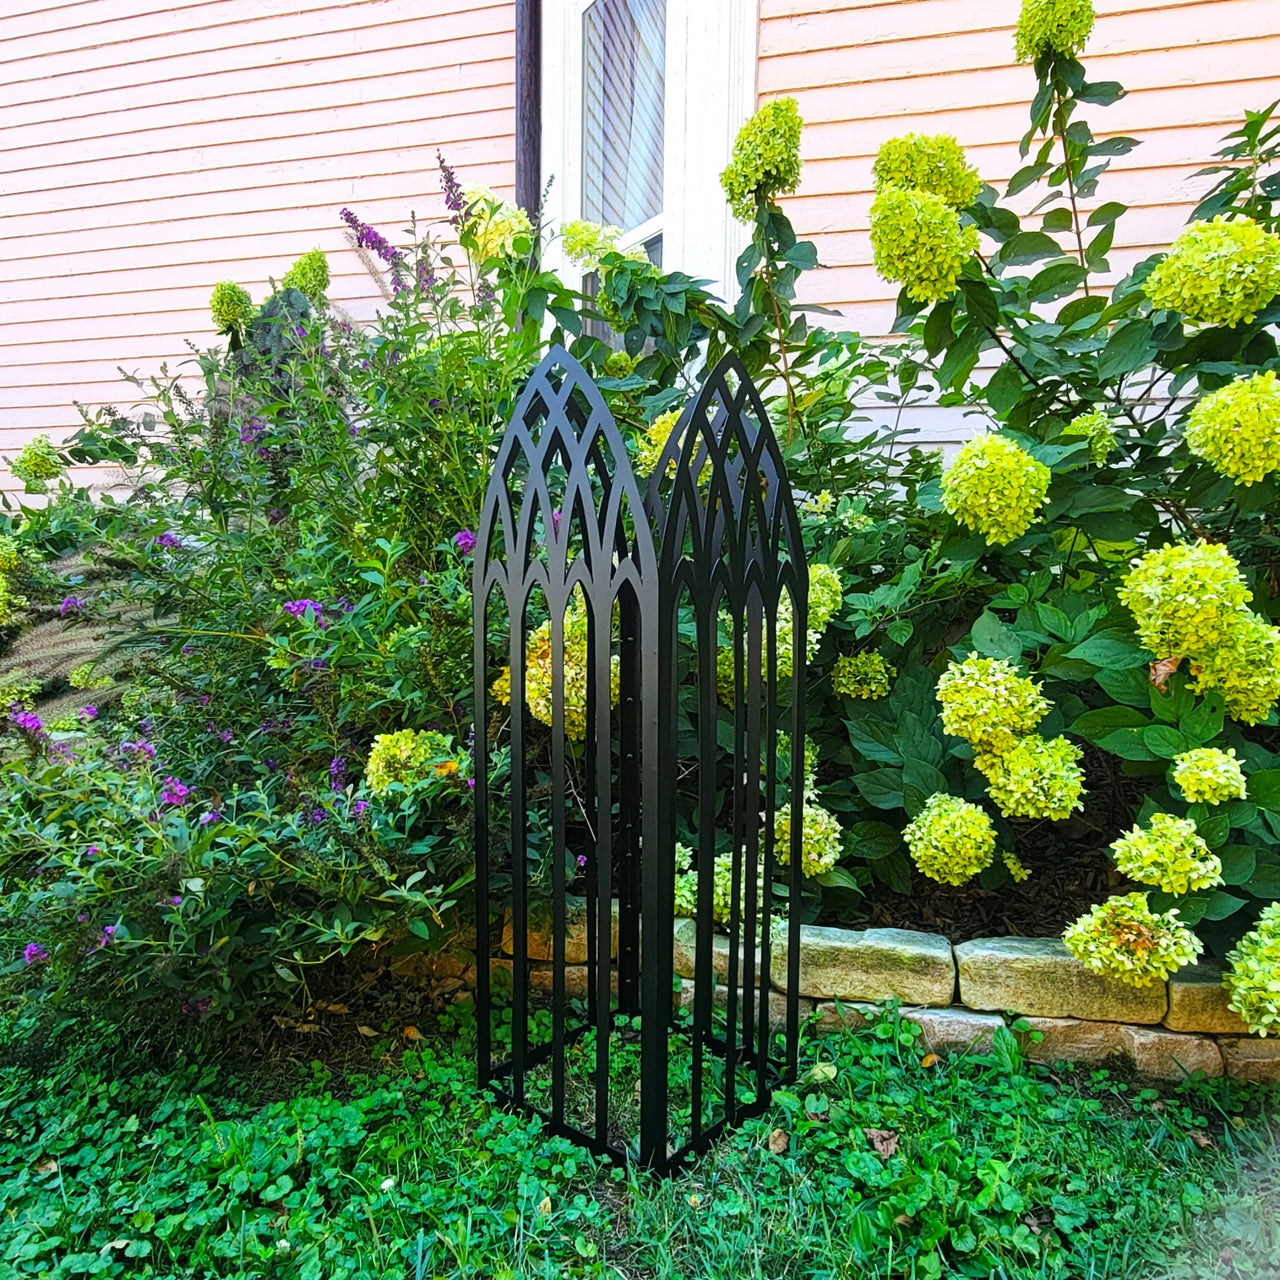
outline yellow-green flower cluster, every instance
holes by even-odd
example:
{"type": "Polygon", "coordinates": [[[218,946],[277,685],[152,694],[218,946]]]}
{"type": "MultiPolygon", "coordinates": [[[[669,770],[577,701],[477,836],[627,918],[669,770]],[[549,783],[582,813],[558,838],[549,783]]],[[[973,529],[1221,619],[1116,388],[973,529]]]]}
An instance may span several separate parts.
{"type": "Polygon", "coordinates": [[[40,434],[23,447],[10,464],[10,470],[16,477],[24,482],[25,491],[30,494],[38,494],[47,492],[47,481],[57,478],[62,473],[63,465],[53,444],[48,435],[40,434]]]}
{"type": "Polygon", "coordinates": [[[112,676],[106,672],[99,672],[95,663],[91,661],[82,664],[73,669],[68,676],[68,683],[73,688],[83,690],[94,689],[106,687],[113,683],[112,676]]]}
{"type": "MultiPolygon", "coordinates": [[[[576,594],[565,615],[563,639],[563,710],[565,735],[576,740],[585,740],[587,725],[588,639],[588,615],[580,596],[576,594]]],[[[553,673],[551,623],[548,619],[530,635],[526,647],[526,700],[530,713],[539,721],[549,726],[553,725],[553,673]]],[[[510,704],[510,669],[505,667],[491,688],[492,695],[505,706],[510,704]]],[[[619,693],[619,659],[615,655],[611,660],[611,703],[616,704],[619,693]]]]}
{"type": "Polygon", "coordinates": [[[1021,536],[1027,531],[1046,499],[1051,476],[1049,468],[1032,457],[1013,440],[996,434],[984,434],[968,439],[942,477],[942,504],[945,510],[994,545],[1003,545],[1021,536]]]}
{"type": "Polygon", "coordinates": [[[27,599],[14,591],[7,578],[0,574],[0,626],[8,625],[18,620],[19,616],[29,603],[27,599]]]}
{"type": "Polygon", "coordinates": [[[637,261],[649,261],[643,247],[637,246],[627,249],[618,249],[617,242],[623,233],[619,227],[583,220],[574,220],[564,224],[561,231],[562,242],[566,256],[589,272],[598,271],[601,258],[608,253],[618,253],[622,256],[637,261]]]}
{"type": "Polygon", "coordinates": [[[938,680],[936,695],[942,709],[941,714],[944,731],[970,743],[978,753],[1001,754],[1010,751],[1020,736],[1031,732],[1047,713],[1051,705],[1035,682],[1019,673],[1016,667],[1005,659],[983,657],[971,652],[962,662],[953,662],[938,680]]]}
{"type": "Polygon", "coordinates": [[[853,698],[878,699],[889,694],[891,682],[897,673],[895,668],[886,662],[880,654],[873,652],[866,652],[838,658],[832,671],[831,679],[833,690],[840,695],[853,698]]]}
{"type": "MultiPolygon", "coordinates": [[[[682,411],[676,408],[656,416],[644,432],[636,436],[636,451],[637,471],[643,477],[649,477],[658,466],[662,454],[682,411]]],[[[675,474],[675,462],[668,467],[668,475],[675,474]]],[[[709,461],[700,478],[705,479],[710,468],[709,461]]]]}
{"type": "Polygon", "coordinates": [[[968,164],[964,151],[950,134],[926,135],[914,132],[883,142],[873,166],[876,192],[894,188],[932,193],[953,208],[961,208],[972,203],[983,185],[977,170],[968,164]]]}
{"type": "Polygon", "coordinates": [[[1064,930],[1063,940],[1073,955],[1091,970],[1135,987],[1145,987],[1164,980],[1172,973],[1195,960],[1204,947],[1189,928],[1178,920],[1176,908],[1160,914],[1150,911],[1145,892],[1114,896],[1097,906],[1064,930]]]}
{"type": "Polygon", "coordinates": [[[376,798],[386,795],[395,783],[409,787],[428,776],[429,772],[441,777],[456,775],[461,770],[451,740],[440,732],[407,730],[375,736],[366,765],[365,777],[370,791],[376,798]]]}
{"type": "Polygon", "coordinates": [[[0,573],[11,572],[20,568],[22,561],[21,550],[17,541],[11,537],[0,535],[0,573]]]}
{"type": "Polygon", "coordinates": [[[1209,653],[1193,657],[1190,668],[1193,679],[1190,687],[1193,692],[1215,691],[1223,694],[1226,712],[1233,718],[1249,724],[1256,724],[1266,719],[1280,695],[1280,629],[1250,611],[1242,610],[1218,645],[1209,653]]]}
{"type": "Polygon", "coordinates": [[[939,882],[960,885],[990,865],[995,855],[996,833],[988,815],[980,806],[940,792],[929,797],[923,809],[902,832],[913,861],[923,874],[939,882]]]}
{"type": "Polygon", "coordinates": [[[1253,1034],[1264,1036],[1280,1027],[1280,903],[1273,903],[1263,909],[1255,927],[1241,939],[1227,957],[1230,966],[1223,983],[1230,992],[1229,1007],[1239,1014],[1253,1034]]]}
{"type": "MultiPolygon", "coordinates": [[[[837,818],[817,804],[806,799],[804,803],[801,839],[801,865],[804,876],[812,878],[831,870],[837,863],[843,850],[843,831],[837,818]]],[[[789,865],[791,853],[791,808],[788,804],[777,811],[774,830],[776,857],[781,865],[789,865]]]]}
{"type": "Polygon", "coordinates": [[[463,193],[467,203],[466,227],[475,243],[475,258],[480,264],[492,258],[508,256],[513,252],[517,238],[528,239],[532,237],[532,225],[526,212],[518,205],[500,200],[489,188],[476,183],[465,188],[463,193]]]}
{"type": "Polygon", "coordinates": [[[1092,0],[1023,0],[1015,35],[1015,56],[1019,62],[1034,61],[1049,49],[1064,57],[1073,57],[1083,49],[1094,23],[1095,17],[1092,0]]]}
{"type": "Polygon", "coordinates": [[[610,352],[604,363],[604,372],[608,377],[622,379],[627,377],[633,372],[638,361],[623,350],[610,352]]]}
{"type": "MultiPolygon", "coordinates": [[[[687,870],[676,873],[674,883],[674,909],[677,916],[696,917],[698,904],[698,878],[695,852],[683,843],[677,843],[675,849],[677,866],[685,866],[687,870]]],[[[728,925],[731,921],[733,884],[733,868],[731,851],[715,854],[713,866],[712,897],[712,916],[717,923],[728,925]]],[[[764,901],[764,870],[762,857],[758,856],[756,864],[756,883],[755,912],[759,929],[764,901]]],[[[745,916],[747,885],[743,866],[739,873],[739,921],[745,916]]],[[[772,914],[776,920],[778,902],[774,899],[772,914]]]]}
{"type": "Polygon", "coordinates": [[[1176,311],[1198,324],[1228,326],[1250,321],[1280,290],[1280,237],[1248,219],[1221,215],[1209,222],[1196,222],[1177,236],[1167,256],[1149,274],[1143,287],[1154,308],[1176,311]]]}
{"type": "MultiPolygon", "coordinates": [[[[0,535],[0,625],[7,625],[29,604],[25,598],[15,593],[5,575],[21,567],[22,557],[18,543],[10,537],[0,535]]],[[[0,709],[14,699],[0,699],[0,709]]]]}
{"type": "Polygon", "coordinates": [[[1249,486],[1280,469],[1280,388],[1274,370],[1234,381],[1202,397],[1191,410],[1184,432],[1188,447],[1192,453],[1208,462],[1216,471],[1242,485],[1249,486]]]}
{"type": "Polygon", "coordinates": [[[999,753],[979,753],[974,764],[986,778],[990,797],[1004,815],[1009,817],[1067,819],[1075,809],[1083,809],[1083,771],[1080,766],[1083,751],[1062,736],[1047,740],[1034,735],[1017,738],[1006,751],[999,753]]]}
{"type": "Polygon", "coordinates": [[[1154,813],[1147,831],[1136,825],[1111,845],[1112,858],[1118,870],[1127,877],[1177,895],[1211,887],[1221,883],[1221,862],[1197,832],[1196,824],[1191,819],[1180,819],[1166,813],[1154,813]]]}
{"type": "Polygon", "coordinates": [[[1187,801],[1193,803],[1219,804],[1230,800],[1245,799],[1247,792],[1246,777],[1233,748],[1225,750],[1209,747],[1192,749],[1175,757],[1172,770],[1172,779],[1178,785],[1187,801]]]}
{"type": "Polygon", "coordinates": [[[755,218],[757,197],[769,201],[779,195],[793,193],[799,185],[801,168],[800,151],[801,120],[796,99],[785,97],[764,104],[741,128],[735,141],[729,165],[721,174],[721,184],[733,213],[742,221],[749,222],[755,218]]]}
{"type": "Polygon", "coordinates": [[[296,260],[283,277],[282,284],[285,288],[296,288],[312,301],[316,301],[324,297],[327,292],[330,281],[330,271],[325,252],[317,248],[303,254],[296,260]]]}
{"type": "Polygon", "coordinates": [[[929,192],[894,187],[884,189],[875,196],[870,211],[870,229],[874,267],[885,280],[902,285],[911,299],[928,304],[951,296],[956,292],[958,277],[979,246],[976,226],[962,225],[958,212],[942,198],[929,192]]]}
{"type": "Polygon", "coordinates": [[[233,281],[222,281],[215,284],[210,296],[209,306],[214,327],[219,333],[233,332],[240,333],[255,315],[256,309],[249,293],[233,281]]]}
{"type": "Polygon", "coordinates": [[[1026,881],[1030,876],[1030,872],[1012,852],[1004,852],[1001,856],[1003,862],[1013,880],[1018,883],[1026,881]]]}
{"type": "Polygon", "coordinates": [[[1064,428],[1063,434],[1067,436],[1084,437],[1087,441],[1090,458],[1095,465],[1103,465],[1115,445],[1115,432],[1111,420],[1103,410],[1095,409],[1077,417],[1064,428]]]}

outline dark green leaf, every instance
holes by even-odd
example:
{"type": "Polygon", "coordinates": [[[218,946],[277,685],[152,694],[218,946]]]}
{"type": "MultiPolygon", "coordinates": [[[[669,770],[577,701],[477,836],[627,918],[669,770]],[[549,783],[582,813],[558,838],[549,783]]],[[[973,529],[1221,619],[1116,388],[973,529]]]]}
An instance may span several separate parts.
{"type": "Polygon", "coordinates": [[[1095,742],[1104,737],[1115,728],[1145,728],[1150,726],[1150,720],[1135,708],[1117,705],[1089,711],[1077,718],[1070,726],[1070,732],[1095,742]]]}
{"type": "Polygon", "coordinates": [[[903,802],[903,774],[901,770],[881,769],[867,773],[855,775],[854,784],[866,801],[874,807],[884,809],[902,808],[903,802]]]}
{"type": "Polygon", "coordinates": [[[1169,759],[1192,748],[1194,743],[1171,725],[1160,724],[1150,726],[1143,731],[1143,742],[1156,758],[1169,759]]]}
{"type": "Polygon", "coordinates": [[[1022,643],[1014,629],[1006,625],[988,610],[984,610],[973,625],[970,635],[971,642],[978,653],[987,657],[1003,658],[1015,662],[1021,657],[1022,643]]]}
{"type": "Polygon", "coordinates": [[[1149,320],[1143,318],[1128,321],[1120,325],[1111,335],[1099,359],[1099,378],[1110,380],[1131,372],[1147,363],[1153,354],[1152,329],[1149,320]]]}
{"type": "Polygon", "coordinates": [[[1225,884],[1232,885],[1245,884],[1253,875],[1256,865],[1256,851],[1253,847],[1245,845],[1226,845],[1216,850],[1222,865],[1222,877],[1225,884]]]}

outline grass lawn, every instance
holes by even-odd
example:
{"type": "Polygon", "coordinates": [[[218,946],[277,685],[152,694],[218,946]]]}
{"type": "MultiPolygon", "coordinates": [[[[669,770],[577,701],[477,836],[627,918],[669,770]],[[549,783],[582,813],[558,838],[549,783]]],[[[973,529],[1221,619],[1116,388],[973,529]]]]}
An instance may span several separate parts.
{"type": "Polygon", "coordinates": [[[0,1277],[265,1277],[412,1277],[730,1277],[754,1280],[915,1277],[1106,1277],[1165,1280],[1280,1276],[1280,1094],[1219,1082],[1159,1090],[1104,1072],[1059,1077],[1025,1062],[1008,1035],[987,1056],[930,1060],[915,1039],[916,1029],[889,1014],[872,1029],[807,1043],[801,1084],[685,1174],[665,1182],[605,1166],[486,1101],[474,1088],[465,1021],[440,1039],[367,1038],[363,1061],[326,1065],[315,1035],[290,1055],[255,1051],[253,1035],[111,1027],[83,1019],[52,1028],[10,1019],[0,1037],[0,1277]]]}

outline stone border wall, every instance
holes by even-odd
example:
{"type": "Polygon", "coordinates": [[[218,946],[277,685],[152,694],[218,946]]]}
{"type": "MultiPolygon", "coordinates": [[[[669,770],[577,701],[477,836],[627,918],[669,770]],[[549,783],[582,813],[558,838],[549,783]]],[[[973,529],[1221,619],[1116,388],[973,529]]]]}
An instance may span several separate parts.
{"type": "MultiPolygon", "coordinates": [[[[942,935],[888,928],[850,929],[802,926],[799,991],[802,1016],[816,1011],[823,1029],[863,1025],[881,1001],[900,1001],[902,1017],[920,1025],[928,1048],[937,1052],[987,1048],[995,1028],[1019,1018],[1042,1037],[1037,1043],[1026,1031],[1018,1033],[1030,1058],[1038,1061],[1098,1064],[1118,1057],[1126,1060],[1141,1074],[1175,1081],[1195,1071],[1253,1081],[1280,1081],[1280,1037],[1254,1037],[1228,1005],[1221,970],[1207,963],[1186,967],[1165,983],[1137,989],[1093,973],[1074,958],[1059,939],[1006,937],[974,940],[954,946],[942,935]]],[[[586,994],[585,918],[571,910],[566,945],[568,994],[586,994]]],[[[695,921],[677,920],[673,940],[674,969],[682,980],[681,1004],[692,1000],[695,921]]],[[[551,986],[551,936],[531,923],[528,946],[533,985],[546,990],[551,986]]],[[[771,1014],[777,1020],[785,1007],[786,969],[784,958],[773,956],[771,1014]]],[[[728,980],[729,938],[718,934],[714,942],[715,969],[722,982],[728,980]]],[[[510,928],[504,934],[504,952],[512,954],[510,928]]]]}

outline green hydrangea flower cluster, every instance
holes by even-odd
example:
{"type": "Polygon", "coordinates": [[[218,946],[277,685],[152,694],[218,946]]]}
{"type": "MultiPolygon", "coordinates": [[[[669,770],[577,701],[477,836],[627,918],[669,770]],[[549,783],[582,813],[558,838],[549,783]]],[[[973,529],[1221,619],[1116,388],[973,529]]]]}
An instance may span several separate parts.
{"type": "MultiPolygon", "coordinates": [[[[678,842],[675,848],[677,865],[687,867],[685,871],[676,873],[674,891],[674,909],[677,916],[696,917],[698,901],[698,878],[696,868],[696,855],[692,849],[678,842]]],[[[713,866],[712,901],[713,920],[727,926],[731,920],[733,881],[733,861],[731,851],[715,854],[713,866]]],[[[759,919],[764,897],[764,870],[762,858],[757,857],[756,914],[759,919]]],[[[739,899],[739,916],[745,911],[746,881],[740,870],[739,899]]]]}
{"type": "Polygon", "coordinates": [[[1116,443],[1115,431],[1111,420],[1103,410],[1095,409],[1076,417],[1062,432],[1067,436],[1083,437],[1087,440],[1090,459],[1096,465],[1103,466],[1116,443]]]}
{"type": "Polygon", "coordinates": [[[0,573],[12,572],[20,568],[22,563],[22,556],[20,547],[17,541],[11,537],[0,535],[0,573]]]}
{"type": "Polygon", "coordinates": [[[564,224],[561,230],[562,242],[566,256],[589,272],[599,271],[601,258],[608,253],[617,253],[625,258],[647,263],[648,257],[642,246],[634,246],[628,249],[618,249],[617,242],[623,233],[619,227],[583,220],[572,220],[564,224]]]}
{"type": "Polygon", "coordinates": [[[721,174],[720,181],[731,209],[739,221],[750,222],[754,220],[758,197],[770,202],[779,195],[792,193],[798,188],[801,172],[800,139],[803,122],[795,98],[784,97],[767,103],[745,122],[736,137],[729,165],[721,174]]]}
{"type": "Polygon", "coordinates": [[[604,365],[604,372],[608,377],[620,379],[628,377],[634,370],[638,361],[635,357],[630,356],[624,350],[612,351],[606,359],[604,365]]]}
{"type": "Polygon", "coordinates": [[[464,197],[467,203],[466,227],[475,243],[475,258],[478,263],[511,255],[514,251],[517,239],[532,239],[533,227],[527,214],[519,205],[500,200],[489,188],[479,184],[472,184],[464,189],[464,197]]]}
{"type": "Polygon", "coordinates": [[[1050,49],[1062,57],[1074,57],[1083,49],[1094,25],[1095,15],[1092,0],[1023,0],[1015,35],[1015,57],[1020,62],[1034,61],[1050,49]]]}
{"type": "Polygon", "coordinates": [[[1204,946],[1191,930],[1179,921],[1176,908],[1160,914],[1150,911],[1145,893],[1135,892],[1112,897],[1077,920],[1064,931],[1063,940],[1073,955],[1091,970],[1140,989],[1161,981],[1196,958],[1204,946]]]}
{"type": "Polygon", "coordinates": [[[221,333],[241,333],[256,313],[256,308],[249,293],[233,281],[221,281],[214,285],[209,302],[214,329],[221,333]]]}
{"type": "Polygon", "coordinates": [[[1189,803],[1219,804],[1230,800],[1245,799],[1247,794],[1246,776],[1233,748],[1225,750],[1207,747],[1190,750],[1175,757],[1172,769],[1172,778],[1189,803]]]}
{"type": "Polygon", "coordinates": [[[10,471],[23,482],[27,494],[42,494],[47,492],[47,482],[61,476],[63,469],[63,463],[49,436],[41,433],[25,445],[10,463],[10,471]]]}
{"type": "Polygon", "coordinates": [[[1004,545],[1023,535],[1031,525],[1039,508],[1045,503],[1051,476],[1049,468],[1032,457],[1013,440],[997,434],[984,434],[968,439],[942,477],[942,505],[946,511],[994,545],[1004,545]]]}
{"type": "Polygon", "coordinates": [[[1221,862],[1199,835],[1194,821],[1156,812],[1151,817],[1147,831],[1136,825],[1111,845],[1112,858],[1118,870],[1128,878],[1158,887],[1165,892],[1179,895],[1221,884],[1221,862]]]}
{"type": "Polygon", "coordinates": [[[1175,311],[1197,324],[1227,326],[1252,322],[1258,312],[1280,291],[1280,237],[1248,219],[1221,215],[1211,221],[1194,223],[1175,239],[1166,257],[1150,272],[1143,287],[1154,308],[1175,311]]]}
{"type": "Polygon", "coordinates": [[[1005,852],[1000,856],[1012,879],[1017,883],[1022,883],[1030,877],[1030,872],[1012,852],[1005,852]]]}
{"type": "Polygon", "coordinates": [[[953,208],[962,208],[972,203],[983,185],[975,167],[969,165],[964,151],[952,135],[925,135],[914,132],[884,141],[873,165],[876,192],[896,188],[932,193],[953,208]]]}
{"type": "Polygon", "coordinates": [[[1253,1034],[1265,1036],[1280,1025],[1280,903],[1273,903],[1263,909],[1254,928],[1241,939],[1226,958],[1230,966],[1223,983],[1230,992],[1229,1007],[1239,1014],[1253,1034]]]}
{"type": "Polygon", "coordinates": [[[1217,647],[1207,654],[1194,657],[1190,664],[1192,692],[1215,691],[1223,695],[1227,714],[1243,723],[1256,724],[1266,719],[1280,695],[1280,629],[1250,611],[1242,611],[1217,647]]]}
{"type": "Polygon", "coordinates": [[[961,885],[991,864],[995,856],[996,834],[989,816],[980,806],[941,792],[931,795],[922,809],[902,833],[913,861],[923,874],[941,883],[961,885]]]}
{"type": "MultiPolygon", "coordinates": [[[[681,414],[681,408],[675,408],[656,416],[650,425],[635,437],[637,472],[644,477],[650,476],[658,466],[662,453],[681,414]]],[[[707,479],[710,466],[709,460],[699,479],[707,479]]],[[[668,475],[675,475],[675,462],[668,468],[668,475]]]]}
{"type": "Polygon", "coordinates": [[[832,687],[837,694],[852,698],[879,699],[889,693],[892,680],[897,676],[896,668],[886,662],[880,654],[873,652],[865,652],[854,655],[846,655],[838,658],[833,668],[831,677],[832,687]]]}
{"type": "Polygon", "coordinates": [[[936,692],[945,731],[970,743],[978,753],[1003,754],[1010,751],[1019,737],[1034,730],[1052,706],[1035,682],[1019,673],[1016,667],[1005,659],[981,657],[971,652],[964,661],[951,663],[939,679],[936,692]]]}
{"type": "Polygon", "coordinates": [[[1183,431],[1189,450],[1239,485],[1250,486],[1280,468],[1280,388],[1274,370],[1234,381],[1202,397],[1192,409],[1183,431]]]}
{"type": "Polygon", "coordinates": [[[1080,765],[1082,750],[1062,736],[1047,740],[1035,735],[1015,739],[1010,748],[1002,753],[981,753],[975,757],[975,766],[987,779],[989,796],[1006,817],[1066,819],[1077,809],[1083,809],[1083,771],[1080,765]]]}
{"type": "Polygon", "coordinates": [[[311,302],[316,302],[326,295],[330,282],[330,271],[325,252],[317,248],[305,253],[296,260],[283,277],[282,284],[283,288],[295,288],[302,292],[311,302]]]}
{"type": "MultiPolygon", "coordinates": [[[[811,878],[821,875],[835,867],[843,851],[843,830],[836,816],[806,798],[803,809],[801,843],[801,865],[804,876],[811,878]]],[[[792,824],[791,805],[779,809],[775,817],[774,835],[776,856],[780,865],[790,865],[792,824]]]]}
{"type": "Polygon", "coordinates": [[[959,275],[978,249],[978,232],[974,225],[962,225],[958,212],[942,198],[929,192],[893,187],[877,193],[870,209],[870,232],[875,269],[886,280],[904,286],[910,299],[927,304],[947,298],[956,293],[959,275]]]}
{"type": "Polygon", "coordinates": [[[428,776],[429,770],[439,777],[456,776],[461,771],[451,740],[444,734],[430,730],[417,731],[406,729],[394,733],[378,735],[374,738],[366,766],[365,777],[371,793],[378,798],[386,795],[395,783],[408,787],[428,776]]]}

